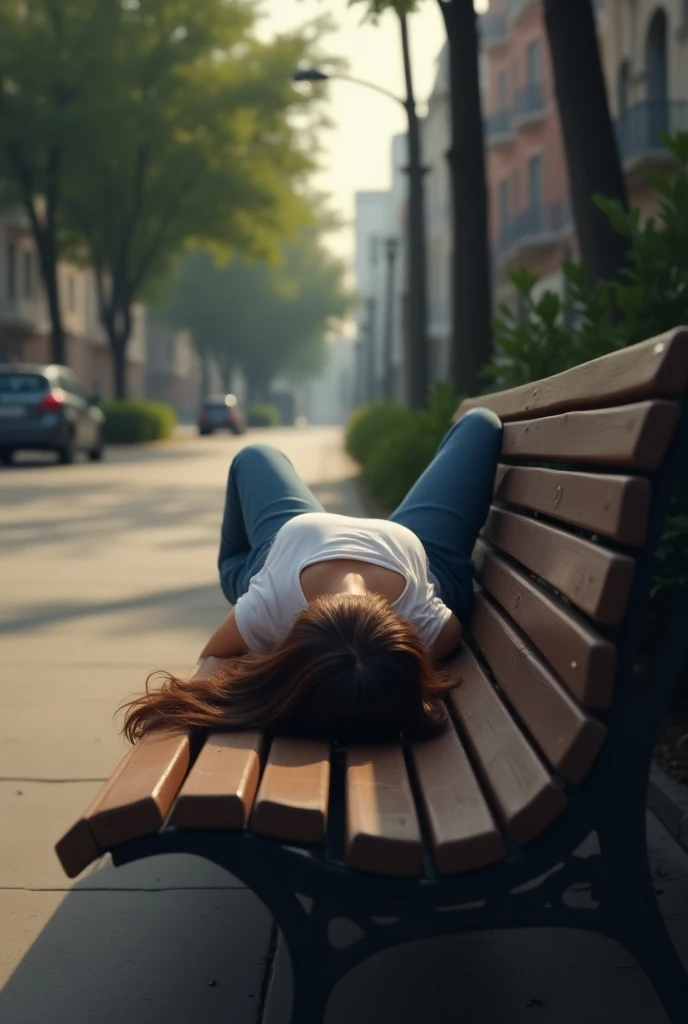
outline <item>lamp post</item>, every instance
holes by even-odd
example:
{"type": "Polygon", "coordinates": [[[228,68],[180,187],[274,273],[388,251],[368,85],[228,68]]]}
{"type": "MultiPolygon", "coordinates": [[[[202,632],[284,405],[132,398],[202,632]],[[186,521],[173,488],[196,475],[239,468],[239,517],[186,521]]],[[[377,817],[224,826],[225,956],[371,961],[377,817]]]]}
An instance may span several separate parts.
{"type": "Polygon", "coordinates": [[[399,242],[396,237],[389,237],[384,239],[386,258],[386,294],[385,325],[383,360],[383,373],[382,392],[385,399],[389,401],[394,399],[393,351],[394,323],[394,271],[399,242]]]}
{"type": "Polygon", "coordinates": [[[299,69],[292,76],[294,81],[315,83],[335,79],[351,82],[377,92],[399,103],[406,112],[408,124],[408,165],[405,169],[408,176],[407,255],[408,281],[407,375],[409,404],[414,408],[422,408],[426,402],[429,385],[427,335],[427,297],[426,274],[424,198],[420,130],[413,91],[406,17],[400,16],[406,88],[406,99],[401,98],[381,86],[349,75],[337,73],[330,74],[314,67],[299,69]]]}

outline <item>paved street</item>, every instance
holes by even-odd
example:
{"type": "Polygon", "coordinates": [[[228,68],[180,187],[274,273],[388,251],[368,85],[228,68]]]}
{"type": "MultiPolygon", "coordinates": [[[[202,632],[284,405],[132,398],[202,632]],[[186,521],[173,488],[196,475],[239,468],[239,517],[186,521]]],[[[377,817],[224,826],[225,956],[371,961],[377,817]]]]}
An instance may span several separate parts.
{"type": "MultiPolygon", "coordinates": [[[[254,895],[221,870],[179,855],[114,869],[106,858],[70,887],[53,853],[53,844],[107,778],[124,750],[112,715],[121,699],[141,688],[148,672],[157,668],[185,671],[226,609],[216,581],[215,556],[227,462],[248,438],[188,437],[134,451],[113,451],[105,463],[68,466],[25,464],[0,472],[0,982],[0,1020],[5,1024],[254,1024],[287,1024],[290,980],[287,959],[279,946],[273,963],[270,918],[254,895]]],[[[513,932],[414,944],[367,962],[341,983],[329,1005],[328,1024],[431,1024],[514,1024],[536,1021],[546,1024],[662,1024],[667,1021],[645,976],[623,950],[606,940],[582,934],[513,932]]],[[[266,431],[258,436],[283,446],[326,506],[333,511],[364,514],[352,464],[342,452],[340,432],[328,429],[266,431]]],[[[651,843],[659,897],[677,942],[688,958],[688,859],[652,818],[651,843]]]]}

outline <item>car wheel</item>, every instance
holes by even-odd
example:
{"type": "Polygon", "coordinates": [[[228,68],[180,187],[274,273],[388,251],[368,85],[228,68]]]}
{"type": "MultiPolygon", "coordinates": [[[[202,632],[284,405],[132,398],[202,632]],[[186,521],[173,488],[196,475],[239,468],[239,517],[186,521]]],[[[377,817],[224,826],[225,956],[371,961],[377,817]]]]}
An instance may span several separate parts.
{"type": "Polygon", "coordinates": [[[14,452],[11,450],[4,450],[0,452],[0,464],[7,466],[11,465],[13,461],[14,452]]]}
{"type": "Polygon", "coordinates": [[[104,454],[104,445],[102,433],[99,432],[98,439],[96,446],[88,451],[90,461],[102,461],[104,454]]]}
{"type": "Polygon", "coordinates": [[[60,463],[64,465],[74,463],[76,451],[75,446],[75,441],[73,433],[70,434],[66,442],[58,451],[58,458],[60,463]]]}

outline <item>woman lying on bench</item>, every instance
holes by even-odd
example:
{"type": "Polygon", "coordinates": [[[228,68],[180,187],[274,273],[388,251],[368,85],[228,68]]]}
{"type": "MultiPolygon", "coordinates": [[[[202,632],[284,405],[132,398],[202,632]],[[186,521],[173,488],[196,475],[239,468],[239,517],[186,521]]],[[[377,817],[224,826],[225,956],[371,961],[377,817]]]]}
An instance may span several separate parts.
{"type": "Polygon", "coordinates": [[[432,462],[388,521],[327,514],[283,453],[265,444],[247,446],[236,455],[230,468],[221,536],[219,567],[222,590],[235,607],[205,646],[196,675],[187,681],[167,675],[160,689],[152,689],[128,704],[124,731],[132,742],[156,728],[276,728],[301,734],[330,736],[346,742],[379,741],[403,733],[416,738],[439,731],[446,715],[442,695],[451,685],[435,664],[457,649],[473,592],[471,553],[490,504],[501,441],[501,423],[491,411],[475,408],[447,432],[432,462]],[[232,659],[216,666],[212,659],[232,659]]]}

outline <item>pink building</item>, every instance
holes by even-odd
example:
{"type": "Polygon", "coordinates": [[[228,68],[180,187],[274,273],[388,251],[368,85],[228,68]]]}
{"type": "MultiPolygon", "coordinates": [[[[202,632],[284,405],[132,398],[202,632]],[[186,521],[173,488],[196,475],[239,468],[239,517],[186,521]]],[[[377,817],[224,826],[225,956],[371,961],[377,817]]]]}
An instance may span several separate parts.
{"type": "Polygon", "coordinates": [[[480,19],[482,34],[486,158],[489,198],[495,301],[507,300],[514,290],[507,275],[517,267],[526,266],[541,277],[541,288],[562,289],[561,262],[573,254],[573,234],[566,168],[541,0],[491,0],[488,12],[480,19]]]}

